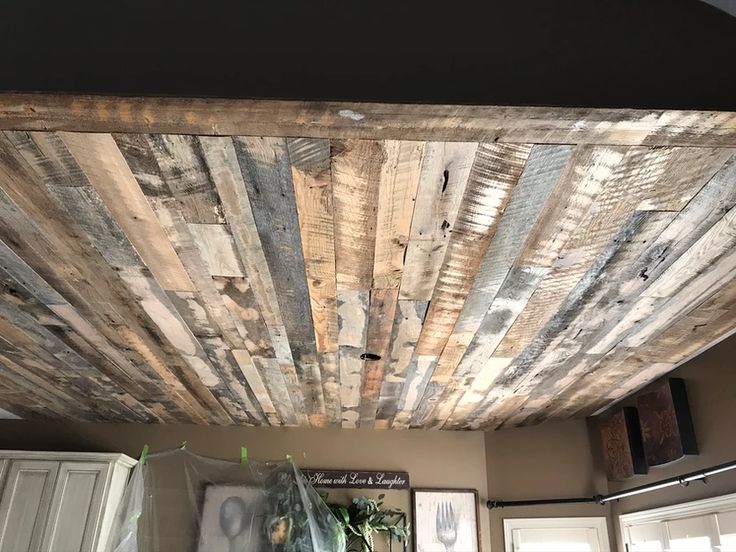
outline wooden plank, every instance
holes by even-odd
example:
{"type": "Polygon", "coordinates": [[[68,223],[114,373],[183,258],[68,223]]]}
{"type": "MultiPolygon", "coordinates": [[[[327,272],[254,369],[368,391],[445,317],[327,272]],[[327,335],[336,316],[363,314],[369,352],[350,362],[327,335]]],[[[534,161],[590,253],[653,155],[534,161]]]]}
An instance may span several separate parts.
{"type": "Polygon", "coordinates": [[[258,300],[264,319],[268,325],[283,325],[272,279],[267,264],[241,172],[232,138],[199,137],[201,150],[208,167],[210,175],[220,197],[231,232],[250,284],[258,300]]]}
{"type": "Polygon", "coordinates": [[[732,313],[736,303],[736,279],[731,279],[706,300],[671,324],[649,344],[635,348],[629,348],[622,344],[617,345],[581,378],[572,385],[550,405],[548,418],[563,419],[573,415],[588,415],[632,392],[674,368],[678,364],[692,354],[736,329],[732,313]],[[605,394],[591,393],[593,380],[604,383],[605,394]]]}
{"type": "Polygon", "coordinates": [[[49,393],[45,388],[45,382],[17,365],[13,364],[6,358],[0,355],[0,378],[11,386],[15,390],[22,390],[22,395],[26,404],[42,404],[44,409],[53,414],[53,419],[67,419],[75,421],[91,421],[88,412],[85,408],[75,408],[62,404],[57,397],[49,393]]]}
{"type": "Polygon", "coordinates": [[[670,153],[664,173],[666,179],[642,179],[637,190],[637,194],[642,200],[637,206],[637,210],[679,211],[685,208],[698,191],[713,177],[736,152],[734,149],[716,148],[669,148],[670,153]]]}
{"type": "Polygon", "coordinates": [[[39,275],[29,266],[4,242],[0,239],[0,264],[17,283],[30,291],[30,293],[42,303],[46,305],[57,304],[67,304],[66,300],[39,275]]]}
{"type": "Polygon", "coordinates": [[[240,370],[246,380],[266,418],[270,424],[275,426],[284,425],[295,425],[293,409],[284,408],[278,413],[271,397],[274,396],[278,400],[281,396],[280,391],[285,387],[282,375],[279,371],[274,372],[271,365],[263,363],[257,368],[247,350],[241,350],[233,349],[232,354],[237,363],[240,370]],[[265,382],[269,383],[276,392],[270,392],[267,388],[265,382]]]}
{"type": "Polygon", "coordinates": [[[150,421],[155,417],[129,393],[141,397],[144,393],[143,388],[127,378],[121,376],[120,371],[98,354],[94,354],[91,362],[88,354],[79,354],[77,342],[66,339],[66,331],[61,329],[67,327],[47,307],[39,303],[35,297],[12,278],[4,270],[0,269],[0,315],[14,326],[5,328],[3,332],[4,338],[19,348],[23,343],[25,348],[42,360],[58,367],[57,373],[88,394],[99,397],[99,402],[108,408],[120,413],[127,418],[136,418],[140,421],[150,421]],[[133,411],[126,410],[120,411],[115,404],[108,404],[111,397],[133,411]]]}
{"type": "Polygon", "coordinates": [[[56,186],[88,186],[89,182],[86,176],[57,133],[45,132],[33,132],[35,133],[9,131],[4,133],[37,174],[41,176],[44,184],[56,186]]]}
{"type": "MultiPolygon", "coordinates": [[[[654,338],[668,326],[716,292],[725,283],[736,277],[736,225],[731,217],[731,227],[725,237],[730,243],[727,247],[727,252],[723,252],[721,256],[709,258],[706,266],[702,268],[702,272],[695,272],[687,286],[683,286],[680,290],[665,298],[657,297],[656,295],[643,297],[641,302],[636,305],[635,310],[642,317],[634,331],[630,332],[622,343],[628,347],[637,347],[654,338]]],[[[662,278],[668,275],[666,271],[662,278]]],[[[689,268],[683,272],[690,272],[689,268]]],[[[680,259],[690,256],[685,255],[680,259]]]]}
{"type": "Polygon", "coordinates": [[[398,289],[375,289],[370,291],[368,324],[366,336],[366,352],[381,357],[376,360],[365,360],[361,386],[360,417],[360,428],[369,428],[374,426],[379,405],[379,398],[384,378],[385,365],[389,362],[390,343],[398,299],[398,289]]]}
{"type": "Polygon", "coordinates": [[[399,402],[398,409],[391,425],[391,429],[408,429],[416,410],[419,406],[428,386],[430,383],[431,376],[437,363],[437,357],[414,355],[407,371],[406,379],[399,402]]]}
{"type": "MultiPolygon", "coordinates": [[[[520,277],[519,297],[500,310],[492,306],[503,283],[509,281],[510,271],[517,270],[512,267],[534,222],[538,218],[570,160],[573,150],[570,146],[537,146],[533,147],[526,165],[502,218],[495,236],[484,256],[477,275],[433,376],[435,380],[448,382],[440,399],[436,401],[437,411],[432,414],[434,424],[442,425],[466,391],[477,371],[487,362],[503,335],[498,336],[498,329],[509,330],[504,325],[506,321],[514,321],[547,270],[542,268],[524,267],[516,276],[520,277]],[[530,273],[535,274],[531,281],[526,275],[530,273]],[[480,341],[485,346],[477,346],[480,341]]],[[[507,297],[499,305],[506,303],[507,297]]]]}
{"type": "MultiPolygon", "coordinates": [[[[549,379],[555,383],[553,389],[544,383],[535,389],[538,397],[553,397],[541,401],[537,407],[543,415],[532,414],[532,424],[562,411],[554,407],[561,394],[575,393],[581,376],[587,381],[586,372],[590,370],[586,357],[577,355],[577,351],[586,349],[597,357],[608,352],[634,327],[641,313],[636,307],[638,296],[669,267],[727,211],[736,204],[736,189],[733,185],[736,168],[733,159],[710,181],[664,229],[656,225],[649,231],[639,231],[636,236],[637,242],[647,244],[635,260],[626,256],[607,272],[614,276],[590,299],[598,302],[581,311],[577,321],[569,325],[567,342],[552,341],[549,348],[560,357],[562,364],[556,370],[565,376],[550,375],[549,379]],[[628,317],[629,323],[620,323],[628,317]],[[572,391],[562,391],[569,387],[572,391]]],[[[672,343],[651,361],[658,364],[665,358],[673,362],[682,357],[670,358],[665,351],[677,351],[682,347],[672,343]]],[[[682,341],[697,348],[702,341],[692,339],[692,335],[687,335],[682,341]]],[[[656,367],[642,373],[642,379],[659,372],[656,367]]],[[[580,396],[591,401],[590,394],[580,396]]]]}
{"type": "Polygon", "coordinates": [[[179,314],[196,337],[214,337],[220,335],[219,327],[211,318],[208,312],[201,295],[195,292],[166,292],[170,300],[179,314]]]}
{"type": "Polygon", "coordinates": [[[195,289],[201,296],[208,315],[219,326],[219,331],[231,348],[245,349],[241,326],[232,318],[215,286],[209,268],[205,265],[200,251],[195,242],[189,225],[180,211],[178,202],[169,187],[146,137],[131,135],[120,135],[115,137],[117,143],[147,200],[167,238],[175,248],[195,289]]]}
{"type": "Polygon", "coordinates": [[[287,140],[295,197],[299,220],[301,241],[304,257],[317,351],[321,353],[338,352],[337,331],[334,212],[332,182],[330,164],[330,143],[326,140],[292,139],[287,140]]]}
{"type": "Polygon", "coordinates": [[[552,210],[555,215],[548,230],[550,238],[537,240],[535,236],[543,236],[547,220],[539,228],[519,264],[553,266],[552,270],[542,283],[525,310],[499,346],[499,356],[514,356],[523,351],[588,269],[598,253],[609,241],[625,219],[643,202],[657,206],[656,194],[665,193],[667,202],[670,187],[680,188],[682,200],[689,201],[716,170],[712,168],[723,164],[723,154],[706,156],[702,165],[693,162],[699,155],[699,150],[692,149],[676,153],[670,148],[630,148],[625,151],[596,148],[583,158],[580,166],[573,167],[571,178],[575,191],[566,203],[573,202],[577,207],[565,211],[574,223],[568,223],[565,216],[559,216],[559,208],[552,210]]]}
{"type": "MultiPolygon", "coordinates": [[[[545,367],[536,362],[547,349],[551,341],[570,324],[576,313],[591,292],[605,276],[606,270],[615,259],[620,247],[632,238],[646,217],[646,213],[638,212],[631,216],[600,252],[588,269],[574,285],[557,310],[542,327],[539,333],[515,360],[508,370],[497,379],[495,385],[497,389],[512,389],[518,391],[517,396],[525,397],[530,387],[545,367]]],[[[493,354],[500,357],[501,344],[493,354]]],[[[514,324],[519,324],[520,316],[514,324]]],[[[508,338],[508,332],[504,339],[508,338]]]]}
{"type": "Polygon", "coordinates": [[[196,388],[199,382],[204,386],[197,394],[206,405],[210,413],[219,423],[230,424],[232,420],[226,411],[206,389],[221,395],[226,393],[220,376],[210,362],[199,342],[171,303],[168,297],[153,279],[146,273],[135,269],[128,269],[120,272],[122,278],[136,296],[140,297],[140,305],[163,335],[178,353],[186,364],[199,379],[194,379],[193,374],[181,374],[196,388]]]}
{"type": "Polygon", "coordinates": [[[372,288],[377,289],[399,289],[402,278],[406,249],[408,243],[424,148],[424,144],[420,142],[386,141],[384,145],[384,159],[381,169],[377,208],[376,233],[372,288]]]}
{"type": "MultiPolygon", "coordinates": [[[[98,328],[114,341],[121,342],[128,355],[138,356],[142,363],[137,366],[149,365],[146,369],[162,378],[172,378],[172,392],[181,399],[181,403],[196,420],[202,420],[203,409],[170,372],[169,366],[175,365],[176,359],[148,336],[148,331],[141,324],[147,317],[139,307],[125,298],[124,285],[112,268],[85,241],[79,239],[79,231],[65,224],[65,217],[42,187],[35,184],[28,168],[13,151],[1,143],[3,162],[1,166],[3,191],[0,195],[2,233],[13,245],[16,251],[23,251],[23,259],[30,259],[33,269],[71,300],[98,324],[98,328]],[[100,320],[93,309],[98,310],[107,321],[100,320]],[[115,324],[113,329],[106,324],[115,324]],[[21,228],[24,234],[17,233],[21,228]]],[[[50,305],[54,309],[65,305],[50,305]]]]}
{"type": "MultiPolygon", "coordinates": [[[[3,342],[0,346],[5,364],[19,372],[21,366],[33,375],[32,381],[48,390],[53,395],[72,404],[79,404],[80,408],[107,420],[132,421],[140,422],[146,420],[135,411],[129,409],[123,404],[124,394],[115,384],[67,347],[32,318],[15,307],[4,302],[0,302],[0,330],[3,336],[3,342]]],[[[27,380],[31,377],[23,372],[27,380]]]]}
{"type": "MultiPolygon", "coordinates": [[[[532,227],[552,195],[561,176],[570,162],[573,152],[572,146],[533,146],[526,164],[502,217],[495,235],[483,259],[467,300],[456,325],[458,332],[475,334],[481,321],[486,314],[501,286],[505,281],[532,227]]],[[[525,266],[522,262],[516,266],[525,266]]]]}
{"type": "Polygon", "coordinates": [[[240,424],[253,425],[261,425],[268,422],[256,398],[231,351],[221,337],[215,336],[211,337],[202,337],[198,338],[210,361],[217,371],[228,389],[228,393],[224,393],[218,398],[226,408],[233,419],[240,424]]]}
{"type": "Polygon", "coordinates": [[[245,347],[253,357],[275,358],[276,355],[269,331],[261,314],[260,309],[252,289],[246,278],[240,278],[213,276],[213,280],[217,290],[221,295],[225,306],[239,325],[242,325],[242,331],[245,347]]]}
{"type": "MultiPolygon", "coordinates": [[[[527,399],[518,415],[525,417],[534,416],[536,411],[542,412],[551,401],[573,382],[580,378],[589,367],[591,360],[601,355],[591,354],[590,346],[596,342],[592,337],[612,317],[626,308],[626,296],[620,291],[630,284],[631,279],[639,276],[634,269],[637,259],[662,233],[676,216],[676,212],[650,211],[635,214],[635,227],[630,238],[618,241],[618,246],[582,298],[581,302],[570,312],[565,321],[535,361],[535,377],[523,387],[520,393],[527,393],[527,399]]],[[[509,425],[515,425],[516,421],[510,420],[509,425]]]]}
{"type": "Polygon", "coordinates": [[[736,114],[727,112],[539,107],[474,106],[262,100],[199,98],[132,97],[6,93],[0,96],[0,129],[29,130],[64,130],[84,132],[174,133],[187,134],[354,138],[453,141],[473,141],[565,144],[596,143],[600,144],[713,146],[736,145],[736,114]]]}
{"type": "Polygon", "coordinates": [[[363,361],[359,356],[365,351],[367,336],[369,313],[369,291],[346,289],[342,290],[338,289],[337,296],[340,388],[342,411],[342,428],[354,428],[358,425],[360,414],[361,385],[363,365],[363,361]]]}
{"type": "MultiPolygon", "coordinates": [[[[434,376],[437,379],[453,376],[471,342],[483,337],[477,335],[501,286],[505,281],[533,223],[538,217],[572,155],[572,148],[568,146],[533,146],[527,163],[502,217],[495,235],[485,254],[449,340],[443,351],[434,376]]],[[[457,377],[465,377],[468,372],[462,369],[457,377]]],[[[451,409],[445,399],[444,404],[451,409]]]]}
{"type": "MultiPolygon", "coordinates": [[[[187,366],[197,374],[207,388],[222,394],[220,383],[199,344],[171,305],[168,298],[150,274],[121,230],[113,220],[106,207],[93,188],[89,186],[71,187],[50,185],[49,189],[72,220],[76,221],[91,242],[109,264],[118,269],[123,279],[141,299],[141,306],[171,345],[180,353],[187,366]]],[[[199,390],[197,395],[208,407],[213,415],[220,416],[219,420],[225,423],[231,422],[230,418],[220,405],[205,388],[201,386],[192,373],[186,373],[186,367],[184,375],[193,387],[199,390]]]]}
{"type": "Polygon", "coordinates": [[[384,380],[380,394],[376,426],[384,424],[389,427],[398,410],[406,379],[428,305],[427,301],[413,301],[399,300],[395,312],[395,317],[390,340],[391,348],[389,361],[384,368],[384,380]]]}
{"type": "MultiPolygon", "coordinates": [[[[241,320],[243,293],[236,297],[220,292],[209,270],[202,261],[201,252],[194,242],[190,228],[178,208],[179,202],[168,189],[168,176],[161,172],[156,157],[146,141],[134,136],[117,136],[117,140],[139,180],[146,183],[144,188],[171,241],[177,245],[177,250],[202,296],[210,315],[217,323],[229,347],[238,351],[236,358],[242,369],[248,371],[250,385],[264,389],[270,397],[267,404],[260,404],[266,414],[277,413],[283,424],[294,425],[307,422],[297,376],[288,342],[284,348],[276,347],[274,335],[285,338],[285,332],[272,326],[268,328],[276,358],[271,358],[266,346],[256,344],[263,339],[249,340],[246,325],[258,324],[250,314],[241,320]],[[269,355],[265,357],[251,357],[248,346],[256,347],[256,353],[269,355]],[[251,370],[259,371],[257,379],[251,370]]],[[[207,182],[211,184],[210,197],[218,183],[238,200],[248,201],[234,148],[224,150],[228,157],[218,156],[212,151],[215,146],[211,143],[202,151],[215,182],[201,181],[199,193],[206,193],[201,187],[207,182]],[[235,166],[240,176],[239,182],[234,175],[235,166]],[[234,190],[232,186],[239,184],[243,188],[234,190]]],[[[197,158],[196,143],[178,144],[176,156],[197,158]],[[191,151],[184,149],[188,145],[191,151]]],[[[241,201],[233,206],[239,216],[235,222],[246,222],[244,206],[241,201]]],[[[268,268],[264,265],[257,274],[263,282],[264,269],[270,283],[268,268]]],[[[280,321],[280,310],[271,308],[270,315],[280,321]]],[[[243,232],[239,230],[236,234],[236,243],[242,242],[243,232]]],[[[257,233],[254,220],[251,227],[245,229],[257,233]]],[[[262,393],[256,393],[260,400],[265,398],[262,393]]],[[[249,204],[246,212],[251,213],[249,204]]]]}
{"type": "Polygon", "coordinates": [[[332,141],[332,172],[333,184],[336,264],[336,278],[338,291],[342,289],[356,289],[369,290],[372,285],[375,248],[379,184],[384,153],[381,142],[355,141],[332,141]]]}
{"type": "Polygon", "coordinates": [[[187,223],[204,224],[225,224],[225,219],[222,206],[215,188],[210,181],[210,176],[197,139],[192,136],[153,134],[146,137],[152,152],[167,186],[179,203],[180,210],[187,223]]]}
{"type": "Polygon", "coordinates": [[[339,358],[339,352],[327,352],[325,353],[318,353],[319,368],[320,368],[325,409],[326,425],[330,427],[341,427],[342,423],[342,413],[341,392],[339,358]]]}
{"type": "MultiPolygon", "coordinates": [[[[607,329],[591,350],[597,352],[610,349],[619,341],[626,339],[628,345],[640,344],[648,332],[653,331],[656,326],[648,328],[640,322],[648,318],[665,299],[668,293],[672,295],[691,285],[694,278],[707,269],[722,256],[727,253],[732,239],[734,210],[733,206],[729,211],[694,242],[690,238],[678,247],[678,242],[671,240],[680,233],[675,230],[664,232],[662,241],[652,246],[677,247],[679,255],[662,259],[662,269],[655,264],[651,265],[654,277],[647,287],[642,290],[642,282],[634,281],[640,293],[624,315],[617,317],[615,324],[607,329]],[[633,336],[630,328],[634,328],[633,336]],[[688,246],[686,250],[682,245],[688,246]]],[[[711,202],[694,203],[693,216],[708,216],[708,213],[720,213],[720,209],[709,209],[711,202]],[[705,214],[702,209],[707,209],[705,214]]],[[[646,265],[639,273],[647,278],[640,278],[645,282],[650,279],[646,265]]],[[[733,205],[733,198],[720,196],[729,204],[733,205]]],[[[687,215],[683,212],[683,224],[687,225],[687,215]]],[[[724,192],[729,195],[733,193],[731,188],[724,192]]],[[[688,225],[682,229],[687,231],[688,225]]]]}
{"type": "Polygon", "coordinates": [[[451,233],[468,180],[478,144],[472,143],[430,142],[425,145],[406,255],[401,283],[401,299],[428,301],[431,297],[445,254],[451,233]]]}
{"type": "MultiPolygon", "coordinates": [[[[337,426],[341,424],[341,406],[339,388],[337,300],[336,294],[334,215],[329,140],[289,139],[287,142],[305,266],[318,362],[311,370],[319,370],[320,375],[318,383],[322,388],[322,397],[325,413],[323,425],[337,426]]],[[[318,422],[318,417],[312,416],[312,425],[318,422]]]]}
{"type": "MultiPolygon", "coordinates": [[[[639,366],[640,378],[662,374],[667,369],[667,363],[655,362],[655,366],[647,371],[648,376],[642,372],[647,365],[638,358],[638,347],[652,341],[658,335],[693,310],[722,288],[724,282],[732,281],[736,274],[736,256],[733,252],[734,230],[733,207],[728,213],[672,264],[645,290],[626,316],[637,318],[629,327],[631,331],[624,341],[610,351],[594,372],[601,377],[607,373],[611,386],[621,387],[616,383],[633,376],[632,367],[639,366]],[[666,292],[658,291],[669,286],[673,287],[666,292]],[[622,355],[630,360],[621,360],[622,355]],[[627,351],[633,351],[633,357],[627,351]]],[[[593,397],[578,385],[580,380],[571,385],[567,395],[576,407],[559,399],[555,402],[563,404],[550,408],[550,416],[555,416],[579,409],[582,404],[592,401],[593,397]]],[[[702,341],[692,345],[697,349],[706,344],[702,341]]],[[[701,206],[694,200],[694,209],[703,210],[701,206]]],[[[635,386],[641,385],[642,379],[634,382],[635,386]]],[[[607,383],[602,389],[610,388],[607,383]]],[[[692,334],[687,339],[692,342],[692,334]]]]}
{"type": "Polygon", "coordinates": [[[497,145],[480,144],[454,228],[416,349],[417,355],[438,357],[442,352],[460,313],[481,263],[482,258],[494,235],[500,218],[526,162],[532,146],[497,145]]]}
{"type": "Polygon", "coordinates": [[[455,405],[451,413],[444,422],[443,429],[458,429],[474,422],[471,415],[476,408],[487,396],[494,382],[514,359],[498,357],[489,357],[482,364],[475,377],[471,380],[455,405]]]}
{"type": "Polygon", "coordinates": [[[130,169],[111,136],[106,134],[82,134],[60,133],[59,136],[83,171],[89,182],[95,189],[146,265],[165,290],[182,291],[193,291],[194,288],[186,272],[139,187],[130,169]]]}
{"type": "MultiPolygon", "coordinates": [[[[488,365],[495,372],[499,365],[497,358],[508,359],[508,357],[494,356],[496,348],[527,304],[530,298],[547,272],[547,268],[521,267],[512,267],[486,314],[475,336],[467,349],[454,374],[453,385],[448,388],[454,394],[443,397],[443,409],[436,414],[436,420],[441,423],[452,416],[451,424],[457,424],[469,416],[468,407],[472,400],[484,391],[488,391],[491,385],[500,374],[495,374],[491,380],[488,365]],[[460,403],[464,405],[460,412],[454,413],[455,405],[460,403]],[[479,383],[475,384],[475,379],[482,379],[479,383]]],[[[503,369],[509,365],[510,361],[504,364],[503,369]]]]}
{"type": "Polygon", "coordinates": [[[240,277],[245,274],[235,250],[234,242],[227,225],[221,224],[189,224],[189,230],[209,272],[212,276],[240,277]]]}
{"type": "MultiPolygon", "coordinates": [[[[33,341],[39,331],[26,321],[22,321],[24,328],[14,328],[15,318],[14,313],[4,307],[0,323],[3,335],[0,341],[0,361],[14,373],[37,386],[53,401],[63,404],[79,404],[81,410],[86,414],[96,414],[106,419],[116,418],[121,419],[134,419],[130,412],[121,413],[119,408],[112,406],[113,415],[110,410],[110,399],[109,395],[100,401],[96,400],[100,384],[93,381],[86,384],[85,394],[80,393],[79,383],[84,387],[86,382],[73,371],[71,366],[65,363],[57,347],[56,356],[33,341]],[[100,404],[106,400],[108,404],[100,404]]],[[[44,335],[44,344],[53,349],[54,345],[53,341],[44,335]]]]}
{"type": "Polygon", "coordinates": [[[295,369],[294,379],[301,385],[301,393],[291,393],[291,399],[297,412],[311,416],[324,416],[324,411],[317,402],[304,400],[321,394],[321,389],[315,389],[316,383],[305,375],[317,363],[315,338],[304,259],[301,246],[298,217],[286,142],[282,139],[262,138],[235,138],[235,147],[257,228],[277,294],[277,300],[288,338],[295,369]]]}

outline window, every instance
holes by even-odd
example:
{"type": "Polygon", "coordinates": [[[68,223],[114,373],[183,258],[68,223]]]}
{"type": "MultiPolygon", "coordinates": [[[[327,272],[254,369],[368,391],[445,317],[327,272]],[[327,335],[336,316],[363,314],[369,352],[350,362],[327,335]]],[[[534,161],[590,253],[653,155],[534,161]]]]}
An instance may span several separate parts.
{"type": "Polygon", "coordinates": [[[736,493],[715,498],[697,501],[619,516],[623,540],[629,552],[736,552],[736,493]]]}
{"type": "Polygon", "coordinates": [[[610,552],[605,517],[589,517],[587,518],[538,518],[504,519],[505,552],[610,552]]]}

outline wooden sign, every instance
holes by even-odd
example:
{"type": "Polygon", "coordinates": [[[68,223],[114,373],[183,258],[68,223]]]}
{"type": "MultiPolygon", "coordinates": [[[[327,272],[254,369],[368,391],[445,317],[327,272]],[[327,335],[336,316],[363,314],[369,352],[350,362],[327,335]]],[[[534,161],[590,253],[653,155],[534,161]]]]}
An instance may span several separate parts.
{"type": "Polygon", "coordinates": [[[697,446],[684,381],[677,378],[670,378],[660,386],[652,392],[637,397],[637,403],[642,432],[644,449],[647,462],[651,467],[674,461],[686,455],[698,454],[697,446]]]}
{"type": "Polygon", "coordinates": [[[395,490],[396,489],[408,489],[410,485],[409,474],[405,472],[371,471],[329,470],[305,469],[301,470],[306,480],[313,486],[319,488],[342,488],[395,490]]]}
{"type": "Polygon", "coordinates": [[[640,425],[636,408],[626,406],[604,421],[601,427],[601,438],[607,471],[607,478],[612,481],[621,481],[638,474],[646,474],[648,470],[644,453],[640,425]]]}

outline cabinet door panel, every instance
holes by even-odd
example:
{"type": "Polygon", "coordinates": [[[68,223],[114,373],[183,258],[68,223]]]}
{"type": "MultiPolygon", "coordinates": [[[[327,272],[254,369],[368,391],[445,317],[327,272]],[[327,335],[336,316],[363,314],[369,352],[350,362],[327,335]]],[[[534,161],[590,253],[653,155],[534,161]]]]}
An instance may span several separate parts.
{"type": "Polygon", "coordinates": [[[16,460],[10,462],[9,472],[0,503],[0,552],[29,552],[38,550],[39,541],[46,521],[59,463],[52,461],[36,461],[16,460]]]}
{"type": "Polygon", "coordinates": [[[89,552],[92,548],[100,518],[109,464],[93,462],[62,462],[48,520],[41,550],[45,552],[89,552]]]}
{"type": "Polygon", "coordinates": [[[5,477],[9,463],[9,460],[5,459],[0,459],[0,496],[2,496],[3,489],[5,484],[5,477]]]}

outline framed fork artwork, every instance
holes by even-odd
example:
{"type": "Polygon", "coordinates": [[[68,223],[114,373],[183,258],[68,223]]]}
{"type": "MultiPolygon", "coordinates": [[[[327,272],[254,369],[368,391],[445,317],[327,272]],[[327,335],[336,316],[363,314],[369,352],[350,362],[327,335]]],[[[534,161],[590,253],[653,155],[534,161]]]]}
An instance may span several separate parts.
{"type": "Polygon", "coordinates": [[[473,489],[436,489],[418,488],[412,490],[412,536],[414,552],[480,552],[479,504],[477,491],[473,489]]]}

